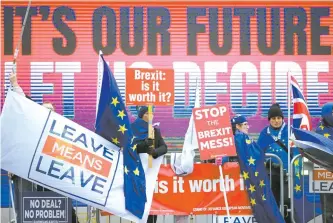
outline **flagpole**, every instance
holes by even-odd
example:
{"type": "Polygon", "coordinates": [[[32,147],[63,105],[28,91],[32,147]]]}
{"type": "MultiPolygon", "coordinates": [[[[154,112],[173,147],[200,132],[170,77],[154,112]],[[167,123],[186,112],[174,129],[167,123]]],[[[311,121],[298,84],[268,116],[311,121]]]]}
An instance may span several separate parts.
{"type": "MultiPolygon", "coordinates": [[[[153,114],[152,107],[153,107],[150,103],[148,106],[148,136],[149,138],[154,140],[154,129],[152,124],[153,114]]],[[[152,168],[153,164],[152,164],[153,159],[152,155],[149,155],[148,160],[148,168],[152,168]]],[[[154,142],[152,146],[154,149],[154,142]]]]}
{"type": "MultiPolygon", "coordinates": [[[[25,14],[24,19],[22,23],[22,29],[21,27],[20,37],[18,41],[14,52],[14,56],[12,66],[12,70],[10,75],[9,73],[9,80],[14,76],[16,76],[17,70],[17,58],[19,53],[19,49],[22,41],[24,30],[26,25],[27,19],[30,9],[32,0],[29,0],[28,3],[28,5],[25,14]]],[[[13,87],[11,83],[11,81],[9,85],[9,90],[13,87]]],[[[5,89],[7,89],[6,83],[5,85],[5,89]]]]}
{"type": "Polygon", "coordinates": [[[27,20],[28,15],[30,10],[31,5],[31,1],[33,0],[29,0],[28,5],[26,10],[24,19],[22,25],[22,27],[19,40],[17,44],[15,49],[13,62],[12,71],[13,74],[16,74],[16,63],[19,51],[20,46],[22,41],[25,27],[27,20]]]}
{"type": "Polygon", "coordinates": [[[224,198],[226,210],[228,219],[232,220],[231,219],[231,216],[230,215],[228,202],[226,190],[226,184],[224,178],[223,172],[222,165],[219,165],[220,176],[221,178],[224,189],[223,191],[224,195],[224,198]]]}
{"type": "Polygon", "coordinates": [[[103,62],[101,58],[101,55],[103,55],[103,53],[100,49],[99,53],[98,68],[97,86],[97,91],[96,98],[97,96],[96,103],[96,113],[95,117],[97,117],[99,102],[101,90],[101,86],[103,77],[103,62]]]}
{"type": "Polygon", "coordinates": [[[287,74],[288,84],[288,88],[287,86],[288,94],[288,129],[288,138],[287,142],[288,150],[288,178],[289,176],[288,185],[288,198],[292,197],[291,196],[290,193],[291,183],[290,185],[291,180],[290,180],[292,176],[290,176],[291,165],[290,162],[291,162],[290,157],[291,152],[290,149],[290,145],[289,141],[291,133],[291,122],[290,118],[291,114],[291,88],[290,90],[291,84],[291,77],[289,69],[287,74]]]}

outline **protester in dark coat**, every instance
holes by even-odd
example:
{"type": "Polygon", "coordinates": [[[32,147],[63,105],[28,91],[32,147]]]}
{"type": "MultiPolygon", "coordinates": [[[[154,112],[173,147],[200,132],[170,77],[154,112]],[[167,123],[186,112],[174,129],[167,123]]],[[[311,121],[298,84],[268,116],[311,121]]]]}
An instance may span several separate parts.
{"type": "MultiPolygon", "coordinates": [[[[167,153],[167,145],[166,145],[159,129],[154,127],[154,139],[152,139],[148,138],[148,107],[144,106],[138,108],[138,118],[132,123],[131,128],[135,137],[134,142],[134,144],[137,144],[136,151],[139,153],[146,153],[150,155],[155,159],[167,153]],[[151,146],[154,145],[153,147],[151,146]]],[[[157,221],[157,216],[155,215],[149,215],[147,222],[148,223],[156,223],[157,221]]]]}

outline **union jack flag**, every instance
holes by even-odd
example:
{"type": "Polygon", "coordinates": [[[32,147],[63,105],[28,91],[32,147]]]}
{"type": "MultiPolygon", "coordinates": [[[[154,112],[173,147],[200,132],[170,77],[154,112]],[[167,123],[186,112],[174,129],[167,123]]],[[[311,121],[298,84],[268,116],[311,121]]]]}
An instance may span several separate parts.
{"type": "Polygon", "coordinates": [[[311,118],[306,101],[298,83],[293,75],[291,75],[291,89],[293,98],[292,103],[293,101],[293,111],[294,109],[293,116],[293,126],[294,128],[298,128],[310,131],[312,129],[311,122],[311,118]]]}
{"type": "MultiPolygon", "coordinates": [[[[303,165],[302,160],[303,159],[299,158],[294,161],[293,166],[293,172],[294,184],[292,185],[294,193],[295,213],[295,218],[296,222],[307,222],[314,218],[318,213],[314,213],[313,211],[318,205],[318,200],[315,199],[309,200],[310,195],[308,189],[308,188],[304,186],[309,184],[309,180],[307,176],[303,176],[303,171],[302,173],[303,165]]],[[[311,123],[311,117],[308,108],[307,103],[305,99],[301,89],[298,83],[292,74],[290,77],[290,84],[293,101],[293,130],[291,138],[295,138],[294,131],[297,131],[297,129],[302,129],[310,132],[312,128],[311,123]]],[[[292,143],[292,147],[295,147],[294,143],[292,143]]]]}

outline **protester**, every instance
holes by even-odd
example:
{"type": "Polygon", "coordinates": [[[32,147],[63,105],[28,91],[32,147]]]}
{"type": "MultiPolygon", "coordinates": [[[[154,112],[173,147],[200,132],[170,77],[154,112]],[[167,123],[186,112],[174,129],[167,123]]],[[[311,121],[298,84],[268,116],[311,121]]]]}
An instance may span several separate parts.
{"type": "MultiPolygon", "coordinates": [[[[22,222],[21,217],[19,213],[19,208],[21,205],[22,197],[22,193],[25,192],[30,192],[36,190],[36,186],[32,182],[15,175],[8,173],[9,176],[13,182],[14,186],[14,206],[16,214],[17,214],[16,218],[16,222],[22,222]]],[[[27,95],[25,95],[22,89],[19,85],[18,83],[16,74],[11,74],[9,78],[11,85],[13,91],[29,99],[32,99],[27,95]]]]}
{"type": "Polygon", "coordinates": [[[246,189],[253,213],[258,222],[271,222],[284,223],[283,217],[280,213],[277,205],[274,200],[274,196],[270,188],[268,175],[266,171],[264,162],[265,158],[265,154],[256,143],[248,136],[249,126],[246,117],[240,115],[236,115],[231,120],[232,129],[233,131],[237,156],[231,157],[223,157],[219,159],[222,165],[227,162],[238,162],[240,166],[241,172],[246,185],[246,189]],[[263,203],[265,207],[263,210],[263,203]]]}
{"type": "MultiPolygon", "coordinates": [[[[24,179],[20,177],[15,175],[9,174],[9,177],[11,177],[13,181],[14,185],[15,196],[14,200],[15,208],[16,214],[17,212],[16,220],[18,223],[22,222],[21,215],[17,213],[19,213],[19,208],[21,205],[22,197],[22,193],[25,192],[29,192],[37,190],[38,191],[52,191],[50,190],[42,187],[38,185],[37,186],[30,181],[24,179]]],[[[9,78],[13,91],[32,100],[30,96],[26,95],[23,90],[18,83],[17,79],[17,75],[14,73],[12,73],[9,78]]],[[[42,106],[52,111],[56,111],[54,105],[50,102],[43,102],[42,106]]],[[[74,207],[72,210],[72,223],[79,223],[74,207]]],[[[70,203],[71,201],[72,203],[72,199],[68,199],[70,203]]]]}
{"type": "Polygon", "coordinates": [[[253,214],[257,222],[268,222],[283,223],[285,222],[279,210],[277,203],[275,202],[274,195],[271,189],[268,175],[264,164],[265,158],[265,153],[260,148],[256,142],[249,137],[248,132],[249,127],[246,118],[242,116],[236,116],[231,120],[235,130],[234,135],[235,144],[238,162],[240,167],[240,170],[244,180],[249,201],[250,202],[253,214]]]}
{"type": "MultiPolygon", "coordinates": [[[[268,117],[269,125],[262,130],[260,134],[257,142],[260,148],[266,153],[271,153],[277,155],[281,159],[283,163],[284,175],[284,205],[290,206],[290,200],[288,197],[288,182],[286,174],[288,170],[288,127],[283,120],[284,116],[279,104],[276,103],[271,106],[268,112],[268,117]]],[[[279,206],[280,204],[280,164],[277,159],[273,158],[268,161],[267,164],[268,173],[272,174],[271,181],[271,185],[274,196],[276,201],[279,206]]],[[[285,216],[289,216],[286,218],[286,222],[291,222],[290,216],[286,212],[285,216]]]]}
{"type": "Polygon", "coordinates": [[[143,106],[139,108],[138,114],[138,118],[133,122],[131,126],[133,133],[135,137],[135,141],[137,145],[137,152],[140,153],[146,153],[150,155],[155,159],[167,153],[167,146],[164,141],[164,140],[161,135],[160,129],[154,127],[154,139],[152,139],[148,138],[148,107],[144,106],[143,106]],[[151,146],[154,144],[154,147],[151,146]]]}
{"type": "Polygon", "coordinates": [[[241,115],[236,115],[231,119],[231,123],[234,136],[235,135],[237,130],[238,131],[242,132],[248,135],[249,127],[246,117],[241,115]]]}
{"type": "MultiPolygon", "coordinates": [[[[232,131],[234,136],[239,133],[242,133],[248,135],[249,129],[248,121],[247,120],[245,116],[241,115],[235,115],[231,120],[232,131]]],[[[217,157],[216,159],[208,160],[208,163],[214,163],[217,165],[222,165],[227,162],[238,162],[238,157],[236,156],[226,156],[222,157],[217,157]]]]}
{"type": "MultiPolygon", "coordinates": [[[[134,145],[136,143],[136,151],[139,153],[146,153],[150,155],[155,159],[167,153],[167,147],[161,134],[160,129],[154,127],[154,139],[148,138],[148,124],[149,120],[148,113],[148,107],[144,106],[138,108],[138,118],[131,124],[131,128],[135,137],[134,145]]],[[[147,223],[157,223],[157,215],[149,215],[147,223]]]]}
{"type": "MultiPolygon", "coordinates": [[[[322,109],[321,120],[317,127],[316,132],[332,140],[333,140],[333,103],[331,102],[323,105],[322,109]]],[[[320,194],[321,203],[322,207],[323,215],[322,213],[323,221],[323,222],[328,223],[333,223],[333,194],[320,194]]]]}

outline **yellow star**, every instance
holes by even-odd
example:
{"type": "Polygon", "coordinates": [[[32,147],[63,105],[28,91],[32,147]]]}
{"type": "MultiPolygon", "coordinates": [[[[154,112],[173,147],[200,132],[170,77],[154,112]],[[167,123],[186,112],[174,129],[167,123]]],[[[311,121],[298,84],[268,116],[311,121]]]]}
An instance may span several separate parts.
{"type": "Polygon", "coordinates": [[[112,104],[116,107],[118,103],[120,103],[117,98],[118,97],[113,98],[112,96],[112,100],[111,104],[112,104]]]}
{"type": "Polygon", "coordinates": [[[322,129],[320,130],[325,130],[323,129],[325,128],[322,124],[318,127],[322,129]]]}
{"type": "Polygon", "coordinates": [[[266,200],[265,195],[262,195],[262,200],[265,201],[266,200]]]}
{"type": "Polygon", "coordinates": [[[243,175],[244,180],[249,179],[249,173],[244,171],[243,172],[242,177],[243,175]]]}
{"type": "Polygon", "coordinates": [[[133,145],[132,149],[134,150],[132,151],[135,151],[137,147],[137,144],[133,145]]]}
{"type": "Polygon", "coordinates": [[[260,184],[259,185],[260,187],[264,187],[265,185],[264,180],[260,180],[260,184]]]}
{"type": "Polygon", "coordinates": [[[294,166],[299,166],[299,159],[297,159],[296,161],[295,159],[294,166]]]}
{"type": "Polygon", "coordinates": [[[329,138],[331,135],[328,133],[326,133],[325,132],[324,137],[329,138]]]}
{"type": "Polygon", "coordinates": [[[119,125],[119,127],[118,131],[122,132],[122,134],[125,134],[123,133],[129,129],[127,129],[125,128],[125,124],[123,125],[119,125]]]}
{"type": "Polygon", "coordinates": [[[124,114],[124,110],[121,110],[123,111],[118,110],[118,113],[117,117],[120,117],[123,121],[123,117],[127,115],[124,114]]]}
{"type": "Polygon", "coordinates": [[[248,139],[246,141],[247,144],[251,144],[252,142],[252,140],[248,139]]]}
{"type": "Polygon", "coordinates": [[[124,166],[124,170],[125,174],[128,174],[129,171],[126,166],[124,166]]]}
{"type": "Polygon", "coordinates": [[[301,186],[297,184],[296,185],[294,188],[296,192],[301,191],[301,186]]]}
{"type": "Polygon", "coordinates": [[[259,172],[255,172],[255,173],[256,178],[259,174],[259,172]]]}
{"type": "Polygon", "coordinates": [[[256,203],[255,199],[251,198],[250,201],[251,205],[253,205],[253,207],[256,203]]]}
{"type": "Polygon", "coordinates": [[[136,176],[139,176],[140,173],[137,167],[133,172],[136,176]]]}
{"type": "Polygon", "coordinates": [[[300,173],[298,171],[296,174],[296,178],[297,176],[300,180],[300,173]]]}
{"type": "Polygon", "coordinates": [[[112,138],[112,142],[115,144],[119,144],[119,142],[117,138],[112,138]]]}
{"type": "Polygon", "coordinates": [[[252,193],[256,191],[255,188],[255,186],[250,184],[250,188],[249,189],[251,192],[252,193]]]}
{"type": "Polygon", "coordinates": [[[249,160],[248,158],[249,165],[252,165],[250,164],[255,165],[255,159],[252,158],[252,155],[249,160]]]}

